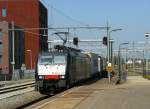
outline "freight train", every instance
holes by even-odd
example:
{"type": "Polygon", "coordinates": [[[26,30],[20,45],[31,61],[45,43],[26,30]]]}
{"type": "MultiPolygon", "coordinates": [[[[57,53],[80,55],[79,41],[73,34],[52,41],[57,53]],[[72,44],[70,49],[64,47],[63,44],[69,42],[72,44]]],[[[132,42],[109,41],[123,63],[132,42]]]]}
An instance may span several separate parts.
{"type": "Polygon", "coordinates": [[[103,58],[96,54],[92,53],[84,53],[77,49],[72,48],[58,45],[56,47],[55,45],[55,50],[51,51],[52,52],[43,53],[40,55],[39,55],[36,67],[36,71],[35,75],[36,81],[36,90],[40,92],[42,94],[50,94],[54,92],[58,89],[65,87],[65,88],[69,88],[78,82],[82,81],[95,76],[99,76],[101,75],[101,71],[105,68],[106,63],[103,58]]]}

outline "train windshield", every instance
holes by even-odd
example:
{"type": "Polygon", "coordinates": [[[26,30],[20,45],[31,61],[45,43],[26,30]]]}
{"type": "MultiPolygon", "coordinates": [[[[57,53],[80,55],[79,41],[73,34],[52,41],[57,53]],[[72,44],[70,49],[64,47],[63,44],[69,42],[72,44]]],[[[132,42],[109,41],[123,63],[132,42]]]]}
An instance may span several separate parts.
{"type": "Polygon", "coordinates": [[[53,63],[53,57],[51,56],[41,56],[39,60],[39,64],[49,64],[53,63]]]}
{"type": "Polygon", "coordinates": [[[66,62],[66,57],[63,55],[58,55],[54,56],[54,63],[57,64],[62,64],[66,62]]]}
{"type": "Polygon", "coordinates": [[[56,55],[52,56],[41,56],[39,62],[39,64],[65,64],[66,60],[66,56],[64,55],[56,55]]]}

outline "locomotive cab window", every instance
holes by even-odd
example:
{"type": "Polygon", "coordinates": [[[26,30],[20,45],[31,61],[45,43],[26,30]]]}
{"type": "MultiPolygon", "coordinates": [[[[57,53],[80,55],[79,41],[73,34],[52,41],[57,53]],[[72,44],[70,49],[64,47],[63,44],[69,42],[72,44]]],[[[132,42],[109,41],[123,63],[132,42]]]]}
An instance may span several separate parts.
{"type": "Polygon", "coordinates": [[[59,64],[66,63],[66,56],[64,55],[58,55],[54,56],[54,62],[55,64],[59,64]]]}
{"type": "Polygon", "coordinates": [[[53,63],[53,57],[49,56],[45,57],[41,57],[39,63],[42,64],[49,64],[53,63]]]}

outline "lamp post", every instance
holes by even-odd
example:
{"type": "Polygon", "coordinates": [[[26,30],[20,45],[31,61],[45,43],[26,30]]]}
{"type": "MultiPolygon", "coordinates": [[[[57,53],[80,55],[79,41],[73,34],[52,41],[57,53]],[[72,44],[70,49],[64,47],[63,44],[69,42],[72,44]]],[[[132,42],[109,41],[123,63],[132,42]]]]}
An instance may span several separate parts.
{"type": "Polygon", "coordinates": [[[16,78],[15,65],[15,32],[14,28],[15,30],[15,25],[13,21],[12,22],[12,62],[11,60],[12,68],[12,80],[15,80],[16,78]]]}
{"type": "Polygon", "coordinates": [[[110,63],[110,55],[112,51],[109,49],[111,49],[111,45],[110,40],[111,40],[110,36],[111,32],[121,31],[123,29],[114,29],[110,31],[109,32],[107,38],[108,39],[107,42],[108,45],[107,49],[108,55],[108,63],[110,63]],[[111,51],[111,52],[110,53],[110,51],[111,51]]]}
{"type": "MultiPolygon", "coordinates": [[[[122,78],[121,65],[121,46],[123,45],[130,44],[128,43],[122,43],[119,45],[118,58],[118,62],[119,66],[118,64],[119,76],[119,80],[121,83],[122,78]]],[[[127,56],[126,55],[126,57],[127,57],[127,56]]]]}
{"type": "Polygon", "coordinates": [[[147,73],[148,71],[148,38],[150,35],[150,33],[146,33],[144,34],[146,39],[145,42],[145,49],[146,61],[146,69],[145,69],[147,73]]]}
{"type": "Polygon", "coordinates": [[[32,70],[32,52],[29,48],[28,50],[25,50],[30,53],[30,64],[32,70]]]}
{"type": "MultiPolygon", "coordinates": [[[[108,46],[107,47],[107,56],[108,60],[107,58],[108,61],[107,65],[108,63],[107,67],[111,67],[112,64],[111,63],[112,58],[110,61],[110,54],[112,54],[111,51],[112,53],[111,48],[112,46],[110,40],[111,39],[110,36],[111,32],[121,31],[123,29],[114,29],[110,31],[109,31],[107,35],[107,42],[108,46]]],[[[110,72],[108,70],[108,76],[109,82],[110,84],[110,80],[111,76],[110,78],[110,72]]]]}

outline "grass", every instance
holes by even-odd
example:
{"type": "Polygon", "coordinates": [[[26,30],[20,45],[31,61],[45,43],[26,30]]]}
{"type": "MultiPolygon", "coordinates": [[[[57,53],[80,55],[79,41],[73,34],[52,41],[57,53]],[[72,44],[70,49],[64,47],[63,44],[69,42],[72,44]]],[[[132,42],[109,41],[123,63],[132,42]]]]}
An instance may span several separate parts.
{"type": "Polygon", "coordinates": [[[150,75],[145,75],[142,77],[149,79],[150,79],[150,75]]]}

